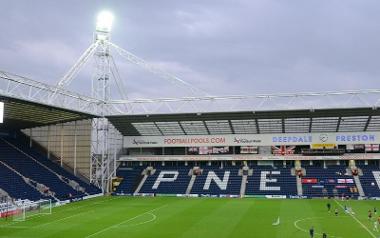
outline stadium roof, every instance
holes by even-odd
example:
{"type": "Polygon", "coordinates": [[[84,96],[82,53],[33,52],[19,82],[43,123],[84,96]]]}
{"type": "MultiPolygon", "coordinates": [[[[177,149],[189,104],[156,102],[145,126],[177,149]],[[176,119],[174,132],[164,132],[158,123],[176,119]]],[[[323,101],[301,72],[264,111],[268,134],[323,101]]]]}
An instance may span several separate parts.
{"type": "Polygon", "coordinates": [[[124,135],[129,136],[151,136],[174,135],[197,135],[220,134],[257,134],[280,133],[338,132],[380,131],[380,109],[374,108],[345,108],[343,109],[289,110],[281,111],[233,112],[211,113],[198,113],[139,115],[132,115],[110,116],[108,118],[113,125],[124,135]]]}
{"type": "Polygon", "coordinates": [[[88,114],[50,106],[27,101],[26,100],[16,99],[9,97],[0,96],[0,101],[4,102],[4,123],[0,125],[0,129],[6,129],[4,130],[15,129],[21,129],[41,126],[85,119],[92,118],[95,116],[88,114]]]}

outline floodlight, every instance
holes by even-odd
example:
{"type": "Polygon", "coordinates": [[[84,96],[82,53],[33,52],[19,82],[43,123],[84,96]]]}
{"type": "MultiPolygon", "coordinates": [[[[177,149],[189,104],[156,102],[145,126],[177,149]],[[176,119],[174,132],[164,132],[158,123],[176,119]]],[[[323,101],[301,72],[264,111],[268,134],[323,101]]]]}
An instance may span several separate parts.
{"type": "Polygon", "coordinates": [[[3,123],[4,111],[4,103],[2,102],[0,102],[0,123],[3,123]]]}
{"type": "Polygon", "coordinates": [[[112,23],[114,18],[113,14],[109,11],[102,11],[98,14],[97,19],[96,30],[102,32],[107,32],[107,33],[111,31],[112,23]]]}

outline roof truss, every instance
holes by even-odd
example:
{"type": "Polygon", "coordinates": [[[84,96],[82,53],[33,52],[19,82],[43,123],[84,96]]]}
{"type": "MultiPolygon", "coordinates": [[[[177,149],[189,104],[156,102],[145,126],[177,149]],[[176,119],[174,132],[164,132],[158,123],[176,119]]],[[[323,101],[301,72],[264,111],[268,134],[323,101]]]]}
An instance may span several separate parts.
{"type": "Polygon", "coordinates": [[[316,110],[312,111],[308,110],[280,111],[256,112],[242,112],[194,114],[166,114],[144,115],[118,116],[110,116],[109,119],[122,134],[127,135],[142,135],[149,136],[154,135],[158,136],[167,135],[206,135],[229,134],[262,134],[277,133],[342,132],[380,131],[380,110],[371,108],[352,108],[350,109],[334,109],[316,110]]]}

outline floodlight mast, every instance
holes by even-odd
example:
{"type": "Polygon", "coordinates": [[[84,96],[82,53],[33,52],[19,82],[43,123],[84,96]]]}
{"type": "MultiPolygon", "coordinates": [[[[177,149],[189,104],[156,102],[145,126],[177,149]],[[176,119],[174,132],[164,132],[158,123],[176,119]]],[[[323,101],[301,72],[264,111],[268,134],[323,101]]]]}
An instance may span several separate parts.
{"type": "Polygon", "coordinates": [[[112,146],[110,141],[116,139],[115,134],[115,129],[104,116],[111,115],[114,110],[110,90],[111,86],[110,81],[113,77],[115,81],[123,100],[127,100],[123,84],[111,54],[110,50],[113,49],[122,57],[132,63],[137,65],[161,78],[182,86],[196,96],[197,93],[206,94],[192,85],[171,74],[159,69],[154,66],[149,64],[142,59],[116,45],[111,43],[111,31],[114,18],[111,12],[107,11],[101,11],[97,17],[93,41],[91,45],[58,83],[56,88],[51,94],[49,98],[49,103],[54,103],[54,101],[59,100],[59,91],[67,87],[89,60],[90,58],[94,60],[94,72],[91,81],[91,96],[97,101],[97,105],[92,112],[100,117],[92,120],[92,126],[90,178],[90,182],[102,188],[103,192],[107,192],[109,188],[108,185],[116,172],[116,156],[115,152],[111,152],[112,146]]]}
{"type": "Polygon", "coordinates": [[[98,44],[98,46],[94,54],[95,70],[92,79],[92,89],[91,93],[93,98],[99,99],[102,103],[99,104],[96,112],[101,117],[93,119],[92,126],[93,127],[92,134],[90,177],[91,182],[101,188],[103,192],[107,192],[108,185],[110,174],[110,169],[115,166],[111,165],[110,164],[111,159],[109,159],[108,150],[108,133],[109,125],[108,120],[104,117],[107,113],[107,103],[110,99],[110,85],[109,83],[111,71],[111,59],[109,45],[113,16],[109,11],[101,11],[97,17],[96,29],[94,35],[94,42],[98,44]]]}
{"type": "Polygon", "coordinates": [[[113,19],[113,15],[108,11],[101,11],[97,17],[96,29],[94,35],[94,43],[99,45],[96,50],[94,54],[95,58],[95,67],[96,67],[94,75],[92,82],[92,97],[102,100],[106,103],[110,98],[110,94],[109,81],[111,70],[111,66],[110,49],[109,44],[113,19]]]}

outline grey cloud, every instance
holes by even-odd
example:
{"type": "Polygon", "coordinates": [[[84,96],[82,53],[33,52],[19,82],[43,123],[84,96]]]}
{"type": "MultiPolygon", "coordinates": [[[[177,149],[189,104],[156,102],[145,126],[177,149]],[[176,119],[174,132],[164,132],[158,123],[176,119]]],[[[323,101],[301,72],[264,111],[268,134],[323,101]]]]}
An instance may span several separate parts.
{"type": "MultiPolygon", "coordinates": [[[[336,90],[368,88],[377,88],[380,71],[378,57],[380,37],[380,2],[373,0],[364,1],[314,0],[308,1],[298,0],[238,1],[220,0],[200,1],[178,1],[174,0],[146,1],[27,1],[0,1],[0,7],[7,10],[1,15],[0,28],[6,34],[0,34],[0,69],[22,74],[54,84],[70,67],[91,42],[96,12],[104,7],[114,11],[116,18],[111,38],[116,44],[177,75],[188,82],[198,86],[214,95],[336,90]]],[[[184,89],[163,81],[115,57],[130,97],[166,97],[187,95],[184,89]]],[[[88,65],[69,88],[88,93],[90,85],[91,65],[88,65]]]]}

